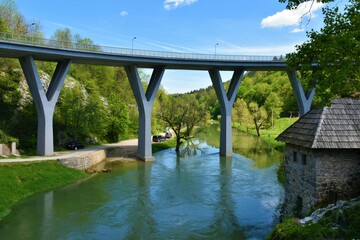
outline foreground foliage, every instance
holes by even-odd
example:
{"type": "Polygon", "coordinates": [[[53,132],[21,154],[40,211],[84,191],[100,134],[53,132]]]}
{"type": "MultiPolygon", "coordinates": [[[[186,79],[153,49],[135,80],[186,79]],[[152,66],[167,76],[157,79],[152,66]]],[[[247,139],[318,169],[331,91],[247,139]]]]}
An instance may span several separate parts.
{"type": "Polygon", "coordinates": [[[306,224],[305,226],[301,226],[295,218],[287,218],[284,222],[277,225],[273,231],[267,239],[274,240],[300,239],[299,240],[305,239],[309,240],[330,239],[360,239],[360,203],[343,211],[336,210],[328,213],[325,217],[315,224],[306,224]]]}
{"type": "MultiPolygon", "coordinates": [[[[287,61],[291,68],[296,68],[301,65],[300,71],[302,83],[307,87],[316,86],[316,94],[320,105],[325,105],[330,104],[331,100],[338,97],[348,97],[358,92],[360,88],[360,17],[360,0],[350,0],[345,2],[347,3],[344,10],[335,3],[334,7],[326,5],[323,9],[324,19],[324,27],[317,31],[312,30],[307,33],[309,40],[298,46],[295,53],[287,55],[287,61]],[[314,70],[314,64],[316,64],[316,68],[314,70]]],[[[282,2],[287,2],[289,7],[296,7],[304,0],[279,0],[282,2]]],[[[332,0],[319,0],[316,2],[340,2],[332,0]]]]}
{"type": "Polygon", "coordinates": [[[86,172],[68,168],[55,161],[44,161],[46,162],[26,163],[0,163],[0,218],[1,219],[5,216],[10,213],[12,206],[29,196],[37,193],[50,190],[74,182],[87,176],[86,172]]]}

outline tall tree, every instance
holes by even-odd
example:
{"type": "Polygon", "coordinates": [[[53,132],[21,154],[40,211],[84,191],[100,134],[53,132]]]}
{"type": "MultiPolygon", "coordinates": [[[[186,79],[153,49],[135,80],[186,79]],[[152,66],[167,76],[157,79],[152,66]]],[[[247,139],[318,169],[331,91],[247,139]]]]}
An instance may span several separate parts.
{"type": "Polygon", "coordinates": [[[75,34],[74,37],[75,42],[75,46],[77,49],[93,51],[100,51],[100,47],[95,44],[91,39],[87,38],[82,38],[79,34],[75,34]]]}
{"type": "Polygon", "coordinates": [[[55,41],[56,41],[56,46],[59,47],[69,48],[73,47],[73,42],[72,44],[73,37],[70,29],[68,28],[67,28],[60,30],[56,30],[51,39],[55,41]]]}
{"type": "Polygon", "coordinates": [[[3,25],[2,28],[7,32],[11,32],[17,34],[24,34],[28,33],[28,26],[25,21],[24,17],[20,14],[17,8],[15,1],[11,0],[0,0],[0,26],[3,25]],[[4,26],[5,24],[6,28],[4,26]]]}
{"type": "MultiPolygon", "coordinates": [[[[291,54],[287,55],[287,60],[291,68],[297,68],[301,66],[300,70],[302,81],[305,86],[316,86],[317,92],[321,105],[329,104],[332,98],[349,96],[360,91],[360,0],[350,0],[343,11],[337,6],[333,7],[327,6],[323,8],[324,18],[324,27],[317,31],[312,30],[307,33],[309,40],[296,48],[296,52],[291,54]]],[[[287,2],[289,7],[295,7],[303,0],[280,0],[280,2],[287,2]]],[[[323,0],[320,2],[333,2],[330,0],[323,0]]]]}
{"type": "Polygon", "coordinates": [[[233,109],[234,122],[238,122],[243,126],[249,127],[251,119],[247,104],[244,99],[239,98],[235,101],[233,109]]]}
{"type": "Polygon", "coordinates": [[[187,141],[193,138],[193,131],[195,127],[201,125],[206,121],[207,117],[207,110],[204,105],[199,103],[193,95],[185,95],[181,96],[177,95],[178,96],[171,96],[167,99],[168,98],[160,98],[160,111],[158,117],[168,125],[174,132],[176,136],[176,151],[178,152],[183,140],[187,141]]]}
{"type": "Polygon", "coordinates": [[[258,136],[260,136],[260,129],[268,120],[268,114],[266,110],[263,106],[261,107],[255,102],[251,102],[248,107],[249,111],[255,125],[256,131],[258,136]]]}
{"type": "Polygon", "coordinates": [[[127,107],[120,98],[118,94],[114,93],[108,98],[109,105],[108,108],[109,111],[107,131],[107,140],[111,142],[117,142],[121,139],[126,139],[128,136],[129,118],[128,108],[127,107]]]}

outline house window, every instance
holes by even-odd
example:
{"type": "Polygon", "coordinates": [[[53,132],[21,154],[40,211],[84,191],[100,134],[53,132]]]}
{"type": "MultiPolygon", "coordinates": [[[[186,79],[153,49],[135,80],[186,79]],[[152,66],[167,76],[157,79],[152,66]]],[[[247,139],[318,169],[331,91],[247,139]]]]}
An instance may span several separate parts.
{"type": "Polygon", "coordinates": [[[305,165],[307,164],[307,158],[306,154],[302,154],[301,160],[302,158],[302,164],[305,165]]]}
{"type": "Polygon", "coordinates": [[[296,163],[297,159],[297,152],[294,151],[293,154],[293,161],[295,161],[296,163]]]}

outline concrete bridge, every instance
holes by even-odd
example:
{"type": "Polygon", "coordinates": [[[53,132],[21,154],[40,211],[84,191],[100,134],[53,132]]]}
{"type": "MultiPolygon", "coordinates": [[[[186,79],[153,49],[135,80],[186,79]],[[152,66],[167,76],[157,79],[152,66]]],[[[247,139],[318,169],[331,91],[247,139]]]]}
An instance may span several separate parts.
{"type": "Polygon", "coordinates": [[[74,43],[35,38],[4,33],[0,33],[0,57],[19,59],[22,68],[33,98],[38,117],[37,150],[37,155],[54,155],[53,136],[53,119],[54,109],[71,63],[82,64],[112,66],[121,66],[125,68],[128,78],[138,106],[139,112],[138,157],[145,161],[153,160],[151,145],[151,114],[153,103],[164,73],[166,69],[197,70],[203,70],[208,71],[221,107],[221,123],[220,156],[232,156],[232,109],[238,89],[243,78],[245,71],[287,71],[290,80],[298,103],[300,115],[303,115],[310,110],[311,103],[315,92],[313,88],[305,93],[294,69],[288,69],[287,64],[280,56],[248,56],[178,53],[107,47],[95,45],[79,45],[74,43]],[[50,84],[46,92],[43,89],[34,60],[58,62],[50,84]],[[146,92],[142,87],[137,68],[152,68],[153,72],[146,92]],[[230,87],[226,93],[219,71],[233,71],[230,87]]]}

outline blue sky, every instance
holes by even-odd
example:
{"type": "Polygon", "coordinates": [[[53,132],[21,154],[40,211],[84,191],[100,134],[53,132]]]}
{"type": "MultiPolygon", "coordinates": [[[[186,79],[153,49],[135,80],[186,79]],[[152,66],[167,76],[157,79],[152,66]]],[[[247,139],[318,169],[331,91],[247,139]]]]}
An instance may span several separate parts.
{"type": "MultiPolygon", "coordinates": [[[[70,28],[73,34],[79,34],[83,37],[89,38],[99,45],[131,48],[133,43],[135,48],[162,51],[186,52],[214,54],[216,43],[220,43],[216,47],[217,54],[256,55],[279,55],[294,51],[294,46],[307,40],[305,31],[312,29],[319,29],[322,25],[321,4],[316,3],[310,8],[310,2],[302,5],[298,11],[285,10],[285,4],[280,3],[276,0],[138,0],[65,0],[58,1],[40,0],[15,0],[17,6],[28,22],[39,22],[45,37],[50,38],[57,29],[70,28]],[[301,23],[301,17],[305,15],[309,16],[311,12],[311,21],[307,22],[305,17],[301,23]]],[[[209,86],[211,82],[207,72],[195,71],[182,71],[166,70],[161,86],[169,93],[184,92],[209,86]]],[[[230,80],[231,73],[223,73],[223,81],[230,80]]],[[[144,71],[151,74],[150,70],[144,71]]]]}

